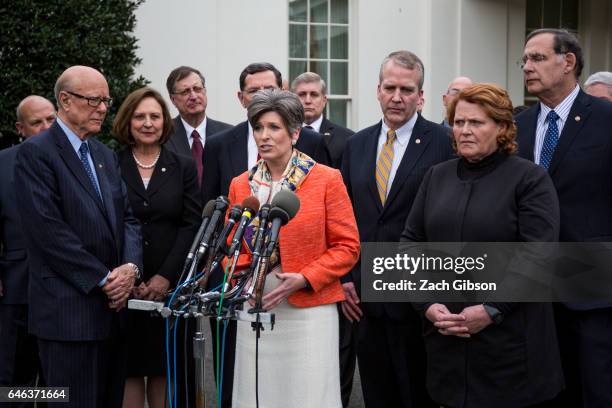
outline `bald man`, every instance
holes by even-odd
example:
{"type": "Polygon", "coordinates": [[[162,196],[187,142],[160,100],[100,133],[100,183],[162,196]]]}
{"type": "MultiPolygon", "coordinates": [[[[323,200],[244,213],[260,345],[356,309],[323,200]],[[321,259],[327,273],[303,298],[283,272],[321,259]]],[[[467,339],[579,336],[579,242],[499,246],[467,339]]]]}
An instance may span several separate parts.
{"type": "Polygon", "coordinates": [[[450,104],[462,90],[474,84],[473,82],[469,77],[461,76],[452,80],[447,88],[447,92],[442,96],[443,104],[445,108],[445,118],[440,124],[448,128],[451,127],[448,121],[448,108],[450,104]]]}
{"type": "MultiPolygon", "coordinates": [[[[16,203],[14,183],[14,175],[15,159],[19,146],[0,151],[0,308],[0,386],[7,387],[24,386],[35,387],[37,378],[41,372],[36,338],[28,333],[27,327],[28,317],[27,295],[28,273],[25,238],[22,232],[19,209],[16,203]]],[[[53,104],[42,96],[32,95],[22,100],[17,107],[17,119],[16,126],[21,138],[26,139],[49,128],[55,120],[56,113],[53,104]]]]}
{"type": "Polygon", "coordinates": [[[46,98],[36,95],[30,95],[22,100],[19,104],[16,112],[17,120],[15,124],[18,132],[23,139],[27,139],[29,137],[37,134],[49,128],[55,120],[56,116],[56,112],[52,103],[46,98]]]}
{"type": "Polygon", "coordinates": [[[17,201],[22,217],[22,228],[26,238],[30,277],[29,288],[29,331],[37,336],[44,377],[49,387],[70,387],[70,402],[57,403],[57,407],[121,407],[125,377],[125,359],[120,339],[121,324],[119,311],[123,308],[142,267],[141,237],[139,223],[132,214],[114,153],[93,137],[99,133],[112,101],[106,79],[94,68],[73,65],[60,75],[54,88],[58,109],[56,122],[38,137],[31,138],[21,145],[16,158],[15,181],[17,201]]]}

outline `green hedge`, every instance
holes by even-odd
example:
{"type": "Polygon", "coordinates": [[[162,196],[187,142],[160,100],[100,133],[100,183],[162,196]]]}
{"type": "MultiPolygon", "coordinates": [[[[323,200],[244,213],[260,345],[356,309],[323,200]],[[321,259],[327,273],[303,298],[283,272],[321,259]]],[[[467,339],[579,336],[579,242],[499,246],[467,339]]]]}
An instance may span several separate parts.
{"type": "Polygon", "coordinates": [[[68,67],[74,65],[87,65],[100,70],[107,78],[114,103],[108,114],[100,139],[112,147],[116,147],[116,141],[112,138],[110,130],[113,118],[119,106],[128,93],[148,83],[144,77],[134,78],[134,69],[141,61],[136,57],[137,41],[132,33],[135,25],[134,11],[145,0],[11,0],[0,3],[0,147],[10,146],[19,140],[14,126],[16,105],[27,95],[38,94],[53,100],[53,88],[57,77],[68,67]]]}

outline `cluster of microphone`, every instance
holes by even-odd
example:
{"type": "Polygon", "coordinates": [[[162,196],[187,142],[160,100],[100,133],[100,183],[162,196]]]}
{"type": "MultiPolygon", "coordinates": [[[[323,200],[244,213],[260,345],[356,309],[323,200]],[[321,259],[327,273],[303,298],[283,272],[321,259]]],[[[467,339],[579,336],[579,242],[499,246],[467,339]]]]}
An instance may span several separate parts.
{"type": "Polygon", "coordinates": [[[202,215],[202,221],[187,255],[177,286],[170,297],[165,309],[169,312],[189,313],[189,309],[197,308],[197,313],[220,316],[231,318],[237,305],[253,298],[255,306],[249,312],[254,313],[263,312],[261,299],[266,276],[270,268],[269,260],[277,246],[281,227],[287,224],[299,211],[300,201],[294,192],[282,190],[276,194],[271,203],[262,205],[256,197],[250,196],[244,199],[241,204],[229,208],[229,199],[223,195],[205,205],[202,215]],[[234,270],[243,247],[245,231],[255,216],[259,221],[251,241],[251,250],[252,260],[247,268],[234,274],[234,270]],[[216,288],[207,290],[209,279],[212,273],[219,268],[224,269],[226,275],[223,284],[216,288]]]}

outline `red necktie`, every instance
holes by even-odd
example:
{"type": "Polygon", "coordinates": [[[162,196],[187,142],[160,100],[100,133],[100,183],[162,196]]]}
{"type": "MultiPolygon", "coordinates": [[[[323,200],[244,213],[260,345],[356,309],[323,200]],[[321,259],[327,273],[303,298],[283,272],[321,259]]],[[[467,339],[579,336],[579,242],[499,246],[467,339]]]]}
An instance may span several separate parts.
{"type": "Polygon", "coordinates": [[[198,185],[201,186],[203,165],[202,162],[203,151],[203,147],[199,133],[195,129],[192,133],[193,142],[191,149],[192,153],[192,157],[196,164],[198,176],[198,185]]]}

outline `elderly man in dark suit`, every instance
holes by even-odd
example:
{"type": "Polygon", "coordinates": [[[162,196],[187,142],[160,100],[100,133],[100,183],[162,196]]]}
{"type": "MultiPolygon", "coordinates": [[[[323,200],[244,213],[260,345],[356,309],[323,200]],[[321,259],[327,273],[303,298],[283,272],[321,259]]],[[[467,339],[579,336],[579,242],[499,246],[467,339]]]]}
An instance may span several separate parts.
{"type": "MultiPolygon", "coordinates": [[[[28,270],[25,238],[22,232],[20,216],[15,196],[14,175],[15,158],[19,145],[0,152],[0,334],[0,386],[35,386],[37,377],[41,374],[36,338],[27,332],[28,313],[27,298],[28,270]]],[[[54,122],[56,114],[53,104],[42,96],[32,95],[22,100],[18,106],[16,127],[21,137],[27,139],[49,128],[54,122]]],[[[22,406],[34,406],[33,402],[22,406]]]]}
{"type": "Polygon", "coordinates": [[[208,102],[204,77],[199,70],[186,66],[180,66],[173,70],[169,75],[166,82],[167,89],[171,100],[180,114],[173,119],[174,133],[166,144],[166,148],[175,153],[193,158],[198,172],[198,181],[201,187],[204,147],[209,136],[232,127],[229,124],[211,119],[205,114],[208,102]]]}
{"type": "Polygon", "coordinates": [[[17,154],[15,179],[17,202],[21,212],[23,229],[27,242],[29,273],[29,330],[37,336],[44,377],[49,387],[70,386],[70,403],[55,403],[59,407],[121,407],[124,381],[124,358],[120,341],[120,309],[124,308],[142,265],[140,225],[131,212],[114,153],[92,137],[99,132],[111,102],[107,82],[101,73],[91,67],[73,66],[62,73],[55,84],[55,95],[58,105],[58,118],[51,128],[21,145],[17,154]]]}
{"type": "MultiPolygon", "coordinates": [[[[398,242],[404,225],[424,174],[429,168],[452,157],[451,141],[445,128],[423,118],[416,110],[423,93],[424,69],[419,57],[408,51],[396,51],[386,57],[381,64],[377,94],[384,118],[376,124],[360,131],[348,140],[343,157],[342,174],[352,201],[361,241],[378,242],[398,242]]],[[[409,305],[398,303],[360,303],[359,292],[361,279],[359,263],[343,280],[346,299],[342,304],[343,311],[348,320],[359,321],[357,354],[365,403],[367,407],[389,407],[422,408],[434,406],[425,389],[425,353],[421,332],[420,318],[409,305]]]]}
{"type": "Polygon", "coordinates": [[[331,122],[323,115],[327,102],[327,88],[324,80],[317,74],[313,72],[306,72],[296,77],[292,83],[291,90],[299,97],[304,109],[304,127],[315,131],[323,135],[330,153],[332,161],[331,165],[336,168],[340,168],[342,161],[342,154],[348,137],[354,134],[353,131],[342,126],[331,122]]]}
{"type": "MultiPolygon", "coordinates": [[[[247,120],[229,129],[224,131],[209,139],[204,156],[204,179],[202,188],[205,202],[220,195],[227,195],[229,191],[229,186],[232,179],[254,166],[258,159],[257,148],[253,136],[253,130],[247,120]]],[[[282,83],[281,73],[271,64],[267,63],[254,63],[247,66],[242,72],[239,79],[240,90],[237,95],[242,106],[246,109],[254,95],[261,89],[281,89],[282,83]]],[[[323,136],[309,129],[302,129],[297,143],[295,147],[318,162],[327,165],[331,164],[330,154],[323,136]]]]}
{"type": "MultiPolygon", "coordinates": [[[[585,94],[577,83],[584,65],[582,50],[576,38],[565,30],[543,29],[532,32],[527,38],[523,55],[523,70],[527,90],[538,97],[539,102],[516,117],[518,131],[519,155],[534,161],[547,169],[558,193],[561,218],[560,241],[579,242],[612,242],[612,187],[609,182],[612,171],[612,103],[585,94]]],[[[608,407],[612,406],[612,310],[612,302],[593,301],[589,303],[567,303],[555,305],[555,314],[566,383],[566,391],[560,394],[556,406],[579,407],[608,407]]]]}

